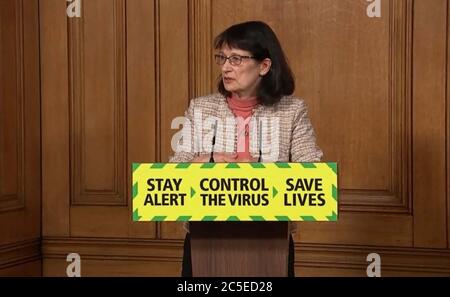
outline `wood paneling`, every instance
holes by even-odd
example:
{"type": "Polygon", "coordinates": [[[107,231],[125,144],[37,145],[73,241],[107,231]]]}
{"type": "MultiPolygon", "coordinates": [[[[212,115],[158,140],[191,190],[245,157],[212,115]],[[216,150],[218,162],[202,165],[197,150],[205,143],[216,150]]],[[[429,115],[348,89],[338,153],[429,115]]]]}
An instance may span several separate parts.
{"type": "Polygon", "coordinates": [[[447,24],[447,1],[443,0],[435,1],[432,7],[422,0],[416,0],[414,14],[414,51],[413,59],[414,63],[413,82],[413,111],[412,116],[414,124],[413,133],[413,148],[414,224],[414,246],[423,247],[443,248],[447,246],[446,215],[446,142],[445,138],[446,128],[446,110],[445,106],[446,90],[447,24]]]}
{"type": "Polygon", "coordinates": [[[80,255],[81,272],[82,276],[169,276],[167,275],[177,276],[181,275],[181,259],[182,251],[180,241],[160,240],[99,239],[79,238],[44,238],[43,244],[44,264],[44,275],[51,276],[65,276],[67,264],[66,258],[69,253],[76,251],[80,255]]]}
{"type": "Polygon", "coordinates": [[[381,261],[381,275],[384,276],[450,276],[450,251],[445,249],[393,248],[395,247],[369,246],[333,245],[311,244],[302,244],[296,246],[296,276],[318,276],[322,275],[333,276],[367,276],[366,272],[367,266],[371,263],[366,260],[369,253],[379,253],[381,261]]]}
{"type": "Polygon", "coordinates": [[[5,29],[1,31],[1,40],[2,50],[0,58],[2,66],[0,72],[2,100],[0,102],[0,136],[0,212],[11,210],[24,208],[24,190],[25,184],[24,177],[24,159],[25,155],[24,146],[24,55],[23,39],[24,37],[23,22],[23,9],[21,1],[9,1],[2,4],[1,15],[0,19],[1,25],[5,29]]]}
{"type": "Polygon", "coordinates": [[[69,89],[68,85],[69,77],[68,66],[67,17],[65,13],[66,5],[63,1],[39,1],[41,59],[41,88],[42,120],[41,124],[42,130],[42,218],[43,226],[42,230],[43,236],[49,235],[56,236],[70,236],[70,207],[70,156],[69,133],[69,89]]]}
{"type": "Polygon", "coordinates": [[[0,276],[15,277],[32,277],[41,276],[42,274],[42,262],[40,258],[39,259],[31,262],[21,263],[23,264],[17,264],[13,266],[10,266],[0,270],[0,276]]]}
{"type": "Polygon", "coordinates": [[[13,275],[18,276],[22,275],[35,276],[41,275],[40,262],[41,264],[41,241],[39,237],[35,237],[34,239],[22,241],[17,241],[17,242],[0,246],[0,276],[11,276],[13,275]]]}
{"type": "Polygon", "coordinates": [[[43,135],[43,172],[47,175],[43,182],[45,202],[44,213],[47,226],[44,230],[44,235],[67,236],[99,236],[149,238],[155,237],[155,224],[150,222],[136,224],[132,222],[131,203],[130,171],[132,162],[153,162],[156,157],[154,131],[157,122],[150,116],[156,113],[154,106],[155,102],[154,81],[149,84],[149,79],[156,76],[154,54],[154,4],[147,1],[126,2],[122,0],[110,2],[95,0],[82,4],[82,17],[70,19],[65,15],[64,5],[51,1],[41,2],[43,31],[41,38],[42,49],[43,105],[43,129],[50,133],[43,135]],[[54,167],[55,161],[54,148],[62,157],[56,160],[58,167],[54,167]],[[128,76],[133,80],[127,86],[128,76]],[[59,21],[57,29],[52,25],[59,21]],[[59,137],[63,131],[65,136],[59,137]]]}
{"type": "Polygon", "coordinates": [[[404,246],[402,247],[412,246],[413,240],[413,232],[412,217],[407,215],[377,214],[351,213],[341,212],[337,222],[317,222],[313,223],[307,222],[301,222],[298,226],[298,232],[294,234],[295,240],[305,243],[354,244],[364,245],[364,244],[384,246],[404,246]]]}
{"type": "Polygon", "coordinates": [[[41,194],[40,143],[39,60],[39,39],[38,4],[36,0],[28,1],[16,0],[0,2],[0,132],[0,275],[16,275],[20,274],[35,275],[40,275],[40,256],[39,241],[41,225],[40,211],[41,207],[41,194]]]}
{"type": "MultiPolygon", "coordinates": [[[[447,29],[447,49],[446,58],[447,62],[446,75],[446,84],[447,82],[446,88],[447,92],[446,93],[446,105],[447,109],[446,122],[446,146],[447,152],[446,150],[447,170],[447,190],[446,194],[447,194],[446,200],[447,204],[447,248],[450,249],[450,86],[450,40],[450,30],[447,29]]],[[[450,4],[447,0],[447,26],[450,26],[450,4]]]]}
{"type": "Polygon", "coordinates": [[[410,186],[410,138],[411,126],[408,116],[410,112],[410,65],[412,13],[412,2],[408,0],[382,2],[383,17],[379,19],[370,19],[365,15],[365,1],[305,1],[277,2],[268,0],[255,7],[252,1],[228,1],[214,0],[213,5],[213,36],[217,35],[222,30],[233,23],[252,19],[262,19],[274,28],[285,50],[297,79],[297,95],[306,99],[317,134],[319,144],[325,153],[324,160],[338,161],[341,173],[339,177],[341,210],[353,211],[410,213],[410,186]],[[280,12],[284,19],[279,18],[273,11],[280,12]]]}
{"type": "MultiPolygon", "coordinates": [[[[188,34],[189,30],[188,15],[188,1],[182,0],[175,0],[171,1],[157,0],[158,8],[159,47],[158,61],[159,65],[158,69],[160,74],[158,80],[160,86],[157,111],[159,115],[158,120],[158,130],[160,153],[158,161],[167,162],[173,151],[171,147],[171,140],[173,135],[177,130],[171,129],[171,121],[178,116],[182,116],[188,105],[189,97],[189,49],[188,34]],[[176,19],[177,25],[173,24],[176,19]]],[[[158,238],[173,238],[168,230],[172,230],[164,223],[160,223],[158,230],[158,238]]]]}
{"type": "Polygon", "coordinates": [[[213,46],[212,25],[211,7],[212,1],[208,0],[200,0],[196,1],[189,1],[189,65],[189,99],[208,94],[214,91],[215,83],[211,80],[214,63],[213,64],[212,50],[213,46]]]}
{"type": "MultiPolygon", "coordinates": [[[[254,0],[112,0],[82,1],[82,19],[67,19],[64,1],[44,0],[40,2],[42,112],[43,232],[45,237],[43,245],[45,275],[65,275],[66,257],[69,252],[81,252],[83,275],[179,275],[183,231],[181,223],[135,223],[131,221],[131,162],[166,162],[172,153],[171,138],[177,130],[171,128],[172,119],[183,115],[190,98],[214,92],[218,70],[212,62],[212,42],[214,37],[229,25],[246,20],[264,20],[277,33],[296,76],[296,95],[305,99],[325,160],[339,162],[340,210],[338,222],[301,223],[295,236],[297,255],[296,270],[298,275],[365,275],[367,253],[379,252],[382,257],[382,275],[449,275],[450,221],[450,129],[448,20],[450,8],[447,0],[437,0],[432,8],[423,0],[381,1],[381,18],[370,18],[366,16],[367,1],[301,0],[290,1],[254,0]]],[[[1,106],[20,114],[20,103],[1,106]]],[[[8,177],[8,187],[18,182],[20,173],[8,177]]],[[[15,157],[9,161],[18,164],[21,158],[15,157]]],[[[8,134],[11,139],[19,139],[16,134],[8,134]]]]}
{"type": "MultiPolygon", "coordinates": [[[[167,240],[133,240],[111,239],[67,238],[44,238],[43,244],[44,264],[44,275],[59,276],[64,276],[68,263],[65,259],[70,252],[78,251],[80,255],[82,275],[103,276],[137,275],[148,276],[179,276],[181,267],[182,245],[179,241],[167,240]]],[[[381,268],[382,276],[450,276],[450,252],[445,249],[427,249],[386,247],[365,245],[366,246],[310,244],[296,244],[296,276],[366,276],[367,263],[366,258],[369,253],[378,253],[381,257],[381,268]]]]}
{"type": "MultiPolygon", "coordinates": [[[[157,148],[155,144],[157,140],[155,131],[157,127],[156,122],[156,100],[157,96],[156,87],[156,78],[157,74],[156,69],[155,48],[156,44],[155,9],[154,2],[146,0],[126,1],[127,21],[127,131],[127,146],[128,158],[126,170],[127,178],[127,198],[131,200],[131,164],[134,162],[152,162],[156,161],[157,148]]],[[[156,238],[156,223],[150,222],[141,222],[137,224],[128,224],[130,237],[143,238],[156,238]]],[[[132,206],[131,201],[128,206],[128,208],[131,214],[132,206]]]]}
{"type": "Polygon", "coordinates": [[[188,104],[189,87],[188,78],[189,68],[188,64],[189,60],[188,25],[188,2],[185,0],[175,0],[171,1],[157,0],[159,8],[159,56],[159,76],[158,80],[160,88],[159,99],[159,125],[160,137],[159,141],[160,147],[160,161],[167,162],[172,152],[171,143],[171,139],[176,130],[171,129],[171,123],[174,118],[183,114],[188,104]],[[176,19],[177,25],[173,24],[176,19]]]}
{"type": "Polygon", "coordinates": [[[260,19],[271,25],[281,41],[297,79],[297,95],[306,99],[318,139],[319,145],[325,153],[324,159],[339,162],[340,206],[341,215],[337,223],[315,224],[301,223],[297,239],[334,243],[348,242],[360,244],[369,241],[373,244],[389,244],[407,246],[412,243],[411,194],[411,153],[410,136],[412,127],[409,116],[411,111],[411,84],[412,16],[413,6],[410,0],[382,2],[382,18],[367,18],[365,1],[294,1],[286,2],[265,0],[256,7],[252,1],[230,1],[214,0],[212,5],[213,31],[214,36],[233,23],[254,19],[260,19]],[[398,233],[390,231],[392,222],[396,223],[398,233]],[[393,214],[384,216],[379,213],[393,214]],[[351,226],[359,226],[356,230],[351,226]]]}
{"type": "Polygon", "coordinates": [[[82,7],[82,18],[68,18],[69,25],[68,37],[70,62],[69,67],[69,94],[71,127],[70,132],[71,154],[71,205],[126,205],[127,201],[125,188],[126,180],[126,123],[126,71],[125,0],[104,1],[97,0],[95,1],[84,1],[82,7]]]}

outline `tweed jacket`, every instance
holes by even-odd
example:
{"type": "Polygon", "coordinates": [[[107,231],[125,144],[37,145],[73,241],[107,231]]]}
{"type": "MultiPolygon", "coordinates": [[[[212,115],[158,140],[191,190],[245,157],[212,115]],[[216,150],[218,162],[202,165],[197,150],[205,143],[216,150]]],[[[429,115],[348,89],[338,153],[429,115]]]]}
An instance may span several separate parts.
{"type": "MultiPolygon", "coordinates": [[[[313,127],[308,116],[307,108],[304,101],[293,96],[285,96],[277,103],[271,106],[258,105],[253,111],[252,119],[249,124],[249,149],[252,157],[257,158],[261,152],[262,162],[320,162],[323,155],[322,150],[317,146],[313,127]]],[[[217,152],[235,152],[239,149],[237,146],[236,119],[232,112],[229,108],[225,97],[218,93],[196,98],[191,100],[185,115],[186,120],[177,142],[176,151],[170,158],[168,162],[189,162],[196,156],[200,154],[208,154],[212,151],[217,152]],[[215,143],[213,147],[213,139],[215,135],[215,143]]]]}
{"type": "MultiPolygon", "coordinates": [[[[323,155],[322,151],[316,144],[315,134],[307,112],[307,108],[303,100],[290,96],[285,96],[276,104],[270,107],[259,105],[254,109],[251,120],[249,124],[250,138],[249,150],[252,157],[258,158],[261,150],[261,162],[320,162],[323,155]]],[[[175,154],[170,157],[169,163],[189,162],[197,155],[212,152],[235,152],[239,149],[237,146],[236,119],[232,112],[229,108],[225,97],[219,93],[192,99],[184,116],[186,121],[181,132],[181,136],[178,142],[175,154]],[[212,144],[215,135],[214,147],[212,144]]],[[[297,228],[296,223],[290,222],[288,231],[293,234],[297,228]]],[[[183,223],[184,229],[189,233],[189,223],[183,223]]]]}

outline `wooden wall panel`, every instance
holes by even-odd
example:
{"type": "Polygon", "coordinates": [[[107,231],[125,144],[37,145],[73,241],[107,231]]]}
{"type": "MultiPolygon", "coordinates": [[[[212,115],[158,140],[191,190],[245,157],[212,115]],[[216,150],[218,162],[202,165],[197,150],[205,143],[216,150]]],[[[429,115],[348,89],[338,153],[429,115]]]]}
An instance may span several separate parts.
{"type": "Polygon", "coordinates": [[[26,240],[19,240],[8,244],[0,243],[0,276],[41,276],[41,241],[39,235],[26,240]]]}
{"type": "Polygon", "coordinates": [[[39,60],[38,2],[34,0],[30,1],[17,0],[13,1],[1,1],[0,6],[0,154],[0,275],[17,275],[22,273],[35,276],[40,275],[40,256],[39,241],[41,230],[41,192],[40,143],[39,60]]]}
{"type": "Polygon", "coordinates": [[[40,5],[42,98],[43,191],[44,275],[65,275],[66,257],[69,252],[79,252],[82,258],[82,275],[179,275],[184,231],[181,223],[132,223],[131,218],[131,185],[130,168],[132,162],[166,162],[171,154],[172,119],[183,114],[190,98],[214,92],[218,70],[212,62],[212,41],[214,36],[231,24],[246,20],[260,19],[267,22],[279,36],[296,76],[297,95],[305,99],[325,159],[340,163],[340,214],[338,223],[302,223],[296,236],[296,270],[298,275],[364,275],[367,264],[364,257],[372,251],[382,254],[382,275],[449,275],[450,219],[450,164],[448,81],[448,0],[439,0],[432,9],[422,0],[382,1],[382,18],[370,18],[366,16],[367,1],[300,0],[292,1],[257,0],[112,0],[83,1],[82,19],[67,19],[63,1],[41,0],[40,5]]]}
{"type": "Polygon", "coordinates": [[[450,276],[450,254],[449,250],[439,249],[399,248],[377,246],[359,246],[337,245],[307,244],[296,245],[296,276],[358,276],[363,277],[367,276],[366,269],[370,262],[367,262],[367,256],[371,253],[379,253],[381,261],[381,276],[450,276]]]}
{"type": "Polygon", "coordinates": [[[154,3],[147,1],[96,1],[82,2],[81,19],[66,17],[65,3],[49,0],[41,2],[42,43],[43,111],[43,128],[47,133],[43,136],[44,154],[43,159],[44,175],[44,216],[46,221],[45,236],[69,236],[154,238],[156,230],[154,223],[149,222],[136,224],[132,222],[131,209],[131,162],[154,162],[156,157],[154,131],[156,127],[155,116],[155,81],[154,3]],[[60,166],[54,167],[55,162],[60,166]]]}
{"type": "Polygon", "coordinates": [[[50,237],[43,240],[43,253],[45,258],[44,275],[53,276],[64,276],[67,266],[66,255],[76,250],[80,255],[81,275],[84,276],[179,276],[181,273],[181,257],[182,253],[180,241],[162,240],[113,239],[79,238],[60,238],[62,237],[52,238],[50,237]]]}
{"type": "MultiPolygon", "coordinates": [[[[96,56],[105,51],[109,53],[109,59],[102,61],[109,66],[96,65],[91,67],[92,74],[85,68],[82,75],[88,77],[93,87],[97,87],[96,82],[92,77],[102,76],[102,72],[114,74],[105,83],[114,89],[105,88],[112,94],[100,94],[104,102],[97,107],[103,109],[109,106],[115,106],[109,115],[112,116],[109,128],[105,126],[94,126],[91,130],[99,129],[100,133],[92,133],[97,137],[105,136],[102,141],[109,139],[117,142],[106,146],[107,150],[99,149],[98,154],[108,151],[112,153],[114,168],[104,167],[100,169],[106,176],[112,173],[114,189],[118,192],[108,194],[107,190],[102,197],[83,199],[83,203],[72,203],[71,210],[71,236],[86,236],[95,237],[100,234],[106,237],[132,237],[151,238],[155,237],[155,223],[148,222],[136,224],[132,222],[131,207],[131,186],[125,189],[122,184],[131,184],[131,163],[137,161],[135,155],[137,151],[140,155],[141,161],[149,162],[154,161],[156,152],[154,148],[146,152],[143,147],[127,154],[126,149],[131,147],[138,146],[141,138],[148,144],[147,149],[151,143],[143,135],[150,130],[153,135],[152,127],[156,127],[156,119],[149,117],[148,113],[155,113],[155,105],[156,91],[147,86],[149,78],[156,78],[155,62],[150,55],[154,50],[154,7],[153,3],[136,2],[127,4],[123,1],[115,1],[109,5],[109,10],[101,10],[108,3],[99,1],[98,3],[89,2],[84,9],[89,10],[90,5],[94,5],[90,14],[85,14],[84,18],[91,21],[92,28],[90,32],[92,41],[96,40],[97,36],[108,37],[105,41],[113,42],[112,46],[107,46],[104,41],[101,46],[106,46],[104,50],[94,45],[90,48],[81,49],[81,57],[91,53],[93,59],[91,64],[97,61],[96,56]],[[132,24],[130,39],[125,34],[126,30],[125,25],[137,18],[136,13],[145,19],[147,24],[132,24]],[[128,59],[132,62],[146,57],[139,55],[148,50],[146,63],[137,68],[128,67],[125,63],[128,59]],[[128,139],[124,129],[127,121],[132,122],[133,131],[129,130],[132,136],[132,142],[128,139]],[[133,79],[129,90],[132,97],[126,97],[128,74],[133,79]],[[126,42],[131,42],[131,52],[126,52],[127,46],[126,42]],[[122,207],[107,207],[108,204],[124,205],[122,207]],[[133,109],[125,111],[125,102],[133,109]],[[132,111],[140,110],[135,119],[132,111]],[[98,32],[96,28],[104,28],[98,32]],[[139,112],[146,111],[145,115],[139,112]],[[97,16],[104,13],[103,17],[97,16]],[[145,73],[150,76],[141,75],[145,73]],[[146,85],[144,89],[139,88],[146,85]],[[97,13],[92,13],[97,9],[97,13]]],[[[86,107],[82,110],[71,110],[75,117],[93,111],[92,116],[96,116],[95,107],[86,107]]],[[[96,186],[102,188],[102,183],[97,179],[96,186]]],[[[77,146],[84,142],[80,139],[76,139],[77,146]]],[[[98,158],[93,157],[90,167],[98,158]]],[[[84,91],[83,85],[75,85],[84,91]]],[[[89,30],[86,23],[83,30],[89,30]]],[[[98,91],[105,92],[104,87],[98,91]]],[[[154,87],[157,82],[152,81],[154,87]]],[[[90,171],[87,167],[83,171],[90,171]]]]}
{"type": "MultiPolygon", "coordinates": [[[[127,143],[128,161],[125,169],[127,174],[127,184],[128,209],[130,213],[132,209],[131,196],[131,164],[134,162],[153,162],[157,161],[156,132],[157,127],[156,122],[156,103],[157,93],[156,88],[157,82],[156,61],[155,57],[156,49],[155,5],[153,1],[144,0],[126,1],[127,21],[127,135],[127,143]]],[[[129,236],[133,238],[156,238],[156,223],[150,222],[141,222],[137,224],[128,224],[129,236]]]]}
{"type": "MultiPolygon", "coordinates": [[[[189,30],[188,17],[188,1],[184,0],[175,0],[171,1],[157,0],[156,2],[158,6],[159,32],[158,39],[159,43],[158,50],[159,76],[158,80],[159,84],[159,93],[157,111],[159,115],[158,120],[159,141],[160,153],[158,161],[167,162],[173,151],[171,147],[171,141],[173,134],[179,130],[171,129],[171,123],[174,118],[179,116],[183,116],[188,105],[189,97],[189,60],[189,49],[188,34],[189,30]]],[[[181,223],[159,223],[158,238],[180,238],[183,231],[181,223]]]]}
{"type": "Polygon", "coordinates": [[[320,146],[325,151],[324,160],[338,161],[340,165],[340,200],[344,209],[363,211],[402,211],[407,208],[408,194],[408,152],[404,148],[409,147],[406,136],[409,125],[406,116],[410,99],[402,88],[398,95],[395,89],[403,87],[406,68],[397,67],[397,56],[404,65],[407,51],[411,47],[405,37],[406,26],[410,26],[411,5],[407,6],[410,1],[382,2],[384,15],[379,20],[367,18],[363,1],[295,1],[287,2],[264,1],[255,8],[252,1],[225,1],[215,0],[213,7],[213,32],[214,36],[231,23],[260,18],[273,27],[281,41],[297,79],[297,95],[304,98],[308,105],[320,146]],[[280,19],[272,11],[282,12],[284,18],[280,19]],[[402,74],[403,78],[395,79],[402,74]]]}
{"type": "Polygon", "coordinates": [[[177,130],[171,128],[171,123],[174,118],[183,114],[188,105],[189,95],[189,87],[188,78],[189,68],[188,15],[188,2],[185,0],[178,0],[168,1],[161,0],[157,1],[159,8],[159,47],[158,61],[159,63],[159,76],[158,80],[159,84],[159,111],[160,151],[160,161],[167,162],[170,156],[173,152],[171,146],[171,140],[172,136],[177,130]]]}
{"type": "Polygon", "coordinates": [[[414,42],[413,105],[413,115],[414,127],[412,136],[413,140],[413,158],[414,166],[413,170],[414,176],[413,180],[414,190],[414,245],[420,247],[442,248],[447,246],[446,217],[446,139],[446,110],[445,105],[446,87],[447,27],[447,0],[435,1],[432,7],[422,0],[416,0],[414,14],[414,42]]]}
{"type": "MultiPolygon", "coordinates": [[[[447,190],[446,194],[447,194],[446,200],[447,206],[447,248],[450,249],[450,127],[450,87],[449,89],[450,83],[450,38],[449,33],[450,35],[450,30],[447,30],[447,49],[446,58],[447,62],[446,75],[446,91],[447,89],[446,96],[446,105],[447,109],[446,120],[446,155],[447,165],[446,163],[447,171],[447,190]]],[[[449,26],[450,8],[450,4],[447,0],[447,23],[449,26]]]]}
{"type": "Polygon", "coordinates": [[[322,225],[309,228],[308,223],[301,223],[297,239],[317,238],[321,241],[359,243],[366,241],[366,236],[351,231],[350,226],[357,225],[378,235],[372,241],[407,245],[412,243],[411,196],[411,148],[410,144],[411,124],[409,117],[411,107],[410,79],[411,75],[410,54],[412,47],[411,38],[413,1],[382,1],[382,18],[367,18],[365,1],[274,1],[262,1],[256,7],[253,1],[230,1],[214,0],[212,6],[212,35],[216,35],[231,24],[247,20],[262,20],[269,24],[277,34],[285,50],[296,77],[297,89],[296,94],[307,102],[309,113],[316,131],[319,146],[324,150],[324,161],[331,160],[339,162],[340,206],[341,214],[345,212],[372,213],[399,213],[398,217],[388,216],[386,221],[381,220],[372,226],[368,219],[377,217],[367,214],[367,218],[350,215],[329,227],[322,225]],[[406,232],[398,235],[384,234],[393,220],[403,224],[398,228],[406,232]],[[317,234],[327,234],[326,230],[334,230],[333,236],[317,234]]]}
{"type": "Polygon", "coordinates": [[[1,90],[2,99],[0,102],[0,111],[2,115],[0,126],[1,143],[0,160],[0,210],[5,211],[24,208],[24,202],[24,121],[24,78],[23,73],[24,69],[23,44],[23,16],[21,6],[21,2],[8,2],[2,4],[1,26],[5,28],[1,33],[2,48],[1,65],[1,77],[2,81],[1,90]]]}
{"type": "Polygon", "coordinates": [[[340,244],[359,245],[399,246],[406,247],[410,247],[413,243],[412,216],[372,213],[374,214],[354,213],[349,213],[345,212],[340,214],[337,222],[303,222],[299,224],[298,231],[294,236],[296,241],[303,243],[340,244]]]}
{"type": "Polygon", "coordinates": [[[40,35],[41,87],[42,119],[41,127],[42,131],[42,198],[43,236],[70,236],[69,208],[70,202],[70,156],[69,133],[69,86],[67,28],[66,2],[54,0],[39,1],[40,21],[40,35]]]}
{"type": "Polygon", "coordinates": [[[69,26],[68,37],[70,62],[69,67],[69,96],[71,121],[70,132],[71,154],[71,205],[126,205],[126,133],[125,115],[126,109],[126,29],[125,0],[119,0],[107,1],[103,0],[83,1],[81,13],[84,17],[68,19],[69,26]]]}

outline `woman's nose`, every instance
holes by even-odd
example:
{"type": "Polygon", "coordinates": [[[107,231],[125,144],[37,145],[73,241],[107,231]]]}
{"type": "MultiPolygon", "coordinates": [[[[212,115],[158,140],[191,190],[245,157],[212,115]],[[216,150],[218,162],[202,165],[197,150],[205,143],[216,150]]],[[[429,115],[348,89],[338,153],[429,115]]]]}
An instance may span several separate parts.
{"type": "Polygon", "coordinates": [[[226,59],[224,64],[222,66],[222,68],[221,66],[223,72],[226,72],[231,70],[232,69],[232,65],[230,64],[229,59],[226,59]]]}

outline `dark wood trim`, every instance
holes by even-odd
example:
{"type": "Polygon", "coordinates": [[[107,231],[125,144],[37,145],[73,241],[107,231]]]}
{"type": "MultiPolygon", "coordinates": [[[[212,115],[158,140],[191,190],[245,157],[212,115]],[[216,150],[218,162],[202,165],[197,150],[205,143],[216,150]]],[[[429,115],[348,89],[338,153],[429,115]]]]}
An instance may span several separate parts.
{"type": "MultiPolygon", "coordinates": [[[[444,249],[406,248],[369,246],[312,244],[296,244],[296,269],[304,269],[350,269],[364,274],[369,263],[365,260],[369,253],[378,253],[381,258],[381,270],[400,276],[412,272],[427,274],[431,273],[443,275],[450,275],[450,250],[444,249]]],[[[74,252],[79,253],[82,259],[112,261],[125,261],[181,262],[183,241],[177,240],[139,240],[123,238],[118,239],[98,238],[78,238],[56,237],[47,237],[43,239],[42,248],[43,259],[65,259],[68,254],[74,252]]],[[[324,276],[328,274],[323,272],[324,276]]]]}
{"type": "Polygon", "coordinates": [[[42,259],[41,258],[41,242],[39,238],[34,238],[36,239],[27,240],[4,245],[0,245],[0,270],[10,267],[42,259]]]}
{"type": "Polygon", "coordinates": [[[433,273],[450,275],[450,250],[444,249],[406,248],[388,247],[366,246],[336,245],[312,244],[296,245],[296,267],[328,268],[333,269],[337,268],[342,269],[354,269],[361,270],[364,274],[369,263],[366,260],[367,255],[371,253],[379,253],[381,260],[381,271],[386,271],[397,272],[399,276],[404,272],[433,273]]]}
{"type": "Polygon", "coordinates": [[[43,258],[65,258],[70,253],[78,253],[82,259],[122,260],[129,261],[171,261],[180,262],[182,255],[182,242],[178,240],[141,240],[122,238],[91,238],[45,237],[42,243],[42,250],[43,258]]]}

